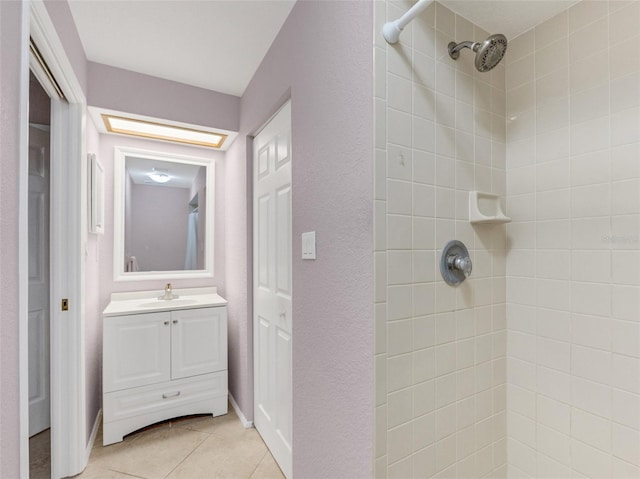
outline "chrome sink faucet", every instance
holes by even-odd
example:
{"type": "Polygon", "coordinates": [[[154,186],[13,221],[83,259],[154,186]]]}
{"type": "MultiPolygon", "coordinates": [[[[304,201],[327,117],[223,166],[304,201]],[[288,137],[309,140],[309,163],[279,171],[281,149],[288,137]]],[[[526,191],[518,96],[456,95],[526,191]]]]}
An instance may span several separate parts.
{"type": "Polygon", "coordinates": [[[179,296],[173,294],[172,289],[171,283],[167,283],[164,290],[164,295],[158,297],[159,300],[170,300],[179,298],[179,296]]]}

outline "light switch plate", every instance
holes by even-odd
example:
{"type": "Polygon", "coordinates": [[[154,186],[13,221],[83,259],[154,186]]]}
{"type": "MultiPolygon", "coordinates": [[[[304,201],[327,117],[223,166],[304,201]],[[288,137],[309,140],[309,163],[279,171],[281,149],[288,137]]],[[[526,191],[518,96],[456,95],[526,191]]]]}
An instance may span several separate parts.
{"type": "Polygon", "coordinates": [[[316,242],[315,231],[308,232],[302,233],[302,259],[316,259],[316,242]]]}

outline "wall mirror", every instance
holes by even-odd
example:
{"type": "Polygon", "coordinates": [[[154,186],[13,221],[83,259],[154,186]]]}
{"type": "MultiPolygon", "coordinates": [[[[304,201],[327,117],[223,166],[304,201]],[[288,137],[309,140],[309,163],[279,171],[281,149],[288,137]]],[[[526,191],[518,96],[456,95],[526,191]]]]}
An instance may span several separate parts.
{"type": "Polygon", "coordinates": [[[116,147],[114,171],[114,277],[115,281],[213,277],[214,173],[214,164],[212,160],[120,147],[116,147]]]}

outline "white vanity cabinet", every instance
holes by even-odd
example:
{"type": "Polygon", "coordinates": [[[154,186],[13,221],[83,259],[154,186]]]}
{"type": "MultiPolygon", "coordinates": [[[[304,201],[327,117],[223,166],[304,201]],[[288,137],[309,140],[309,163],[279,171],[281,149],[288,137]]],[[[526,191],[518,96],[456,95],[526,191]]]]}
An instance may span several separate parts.
{"type": "Polygon", "coordinates": [[[174,307],[170,301],[158,301],[158,309],[153,303],[153,299],[146,298],[141,311],[124,307],[113,300],[104,313],[103,340],[103,446],[121,441],[123,436],[140,428],[170,418],[193,414],[212,414],[216,416],[227,413],[227,323],[226,302],[216,294],[208,301],[194,303],[177,300],[174,307]],[[179,309],[181,304],[188,304],[191,308],[179,309]]]}

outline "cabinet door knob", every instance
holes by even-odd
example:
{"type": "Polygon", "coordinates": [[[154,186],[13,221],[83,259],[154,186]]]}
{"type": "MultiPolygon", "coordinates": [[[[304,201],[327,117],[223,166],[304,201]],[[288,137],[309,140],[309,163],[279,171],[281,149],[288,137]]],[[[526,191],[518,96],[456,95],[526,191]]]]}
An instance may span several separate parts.
{"type": "Polygon", "coordinates": [[[165,393],[161,396],[165,399],[176,397],[180,396],[180,391],[176,391],[178,392],[170,393],[165,393]]]}
{"type": "Polygon", "coordinates": [[[169,321],[164,321],[164,325],[168,325],[169,323],[169,321]]]}
{"type": "Polygon", "coordinates": [[[175,318],[173,321],[173,324],[177,324],[178,322],[177,318],[176,320],[175,318]]]}

